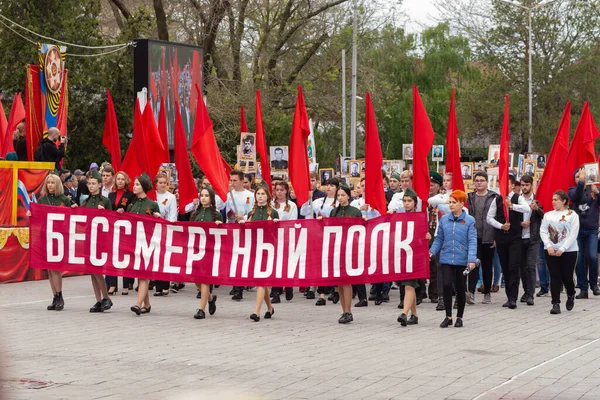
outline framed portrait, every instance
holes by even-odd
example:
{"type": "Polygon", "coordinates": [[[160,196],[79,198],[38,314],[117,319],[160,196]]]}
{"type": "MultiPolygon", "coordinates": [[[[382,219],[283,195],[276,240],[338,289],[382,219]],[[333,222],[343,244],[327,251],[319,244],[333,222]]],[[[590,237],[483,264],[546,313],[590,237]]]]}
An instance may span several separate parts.
{"type": "Polygon", "coordinates": [[[382,169],[386,174],[386,176],[389,176],[391,173],[391,161],[385,160],[384,160],[382,164],[382,169]]]}
{"type": "Polygon", "coordinates": [[[239,158],[240,160],[255,161],[256,159],[256,140],[255,133],[242,133],[240,137],[240,147],[239,158]]]}
{"type": "Polygon", "coordinates": [[[391,174],[396,173],[401,174],[404,169],[405,165],[405,162],[402,160],[392,160],[391,163],[391,174]]]}
{"type": "Polygon", "coordinates": [[[461,171],[462,177],[464,182],[469,182],[473,181],[474,166],[474,162],[461,162],[461,171]]]}
{"type": "Polygon", "coordinates": [[[509,153],[509,160],[508,165],[509,169],[512,168],[513,168],[514,164],[514,153],[509,153]]]}
{"type": "Polygon", "coordinates": [[[437,162],[442,162],[444,157],[444,146],[442,145],[433,145],[432,148],[432,161],[437,162]]]}
{"type": "Polygon", "coordinates": [[[256,178],[258,180],[263,180],[262,173],[261,163],[259,162],[256,163],[257,167],[256,178]]]}
{"type": "Polygon", "coordinates": [[[359,178],[361,177],[362,169],[362,164],[360,160],[349,160],[348,165],[349,163],[349,171],[348,175],[352,178],[359,178]]]}
{"type": "Polygon", "coordinates": [[[486,172],[486,171],[488,168],[488,164],[484,161],[474,162],[474,173],[479,172],[486,172]]]}
{"type": "Polygon", "coordinates": [[[497,167],[499,162],[500,152],[500,147],[499,143],[494,145],[490,145],[488,149],[488,165],[489,165],[493,167],[497,167]]]}
{"type": "Polygon", "coordinates": [[[413,160],[413,144],[411,143],[409,144],[403,144],[402,147],[402,159],[406,161],[409,160],[413,160]]]}
{"type": "Polygon", "coordinates": [[[351,188],[356,189],[360,184],[360,178],[353,178],[349,177],[351,178],[347,178],[348,183],[351,188]]]}
{"type": "Polygon", "coordinates": [[[324,186],[326,181],[329,179],[334,177],[334,172],[333,168],[325,168],[323,169],[319,169],[319,174],[322,187],[323,186],[324,186]]]}
{"type": "Polygon", "coordinates": [[[599,170],[598,163],[588,163],[583,165],[585,176],[585,185],[596,185],[600,183],[599,179],[599,170]]]}
{"type": "Polygon", "coordinates": [[[545,169],[545,167],[547,160],[547,155],[545,154],[539,154],[537,157],[537,164],[536,166],[537,170],[541,170],[545,169]]]}
{"type": "MultiPolygon", "coordinates": [[[[498,183],[498,177],[497,173],[494,175],[489,175],[488,173],[488,190],[498,193],[499,192],[498,183]]],[[[495,168],[496,170],[498,169],[496,168],[495,168]]]]}
{"type": "Polygon", "coordinates": [[[535,175],[537,162],[537,159],[531,158],[525,158],[523,162],[523,167],[522,176],[528,175],[532,177],[532,179],[535,175]]]}
{"type": "Polygon", "coordinates": [[[162,163],[160,167],[159,172],[162,172],[166,173],[169,178],[169,182],[171,186],[178,183],[178,175],[175,163],[162,163]]]}
{"type": "Polygon", "coordinates": [[[312,163],[310,164],[309,165],[309,169],[311,173],[318,173],[319,167],[319,163],[312,163]]]}
{"type": "Polygon", "coordinates": [[[360,159],[361,165],[361,169],[362,175],[364,175],[366,170],[366,163],[364,159],[360,159]]]}
{"type": "Polygon", "coordinates": [[[288,169],[288,158],[289,160],[288,146],[270,146],[270,166],[272,170],[279,171],[284,171],[288,169]]]}

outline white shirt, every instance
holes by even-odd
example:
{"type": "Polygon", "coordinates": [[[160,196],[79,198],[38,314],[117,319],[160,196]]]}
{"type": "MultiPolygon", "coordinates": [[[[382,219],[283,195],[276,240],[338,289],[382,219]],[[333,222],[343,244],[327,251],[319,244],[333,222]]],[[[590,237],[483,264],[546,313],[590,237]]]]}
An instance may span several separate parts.
{"type": "Polygon", "coordinates": [[[101,193],[104,197],[108,198],[110,192],[111,193],[113,191],[113,187],[105,188],[107,187],[102,186],[101,193]]]}
{"type": "Polygon", "coordinates": [[[561,250],[564,252],[574,252],[578,251],[578,247],[577,238],[579,230],[579,216],[574,211],[570,210],[558,211],[554,210],[544,214],[540,230],[540,236],[546,250],[552,247],[556,250],[561,250]]]}
{"type": "MultiPolygon", "coordinates": [[[[399,192],[401,193],[395,193],[390,201],[388,205],[388,211],[401,212],[405,212],[404,206],[403,203],[404,192],[399,192]]],[[[420,212],[422,209],[422,202],[420,198],[417,198],[417,203],[416,212],[420,212]]]]}
{"type": "Polygon", "coordinates": [[[334,208],[338,206],[338,201],[334,198],[329,198],[326,197],[317,199],[312,202],[312,211],[310,206],[310,202],[306,202],[300,209],[300,214],[306,217],[306,219],[310,219],[314,218],[314,215],[318,216],[329,217],[334,208]]]}
{"type": "Polygon", "coordinates": [[[156,192],[157,200],[160,212],[162,218],[171,222],[177,222],[177,203],[176,199],[174,195],[168,191],[164,193],[160,193],[156,192]]]}
{"type": "MultiPolygon", "coordinates": [[[[530,237],[530,226],[529,226],[522,228],[522,239],[529,239],[530,237]]],[[[523,221],[528,223],[531,219],[532,212],[530,207],[529,207],[528,211],[524,213],[523,214],[523,221]]],[[[521,195],[520,197],[524,198],[524,199],[528,206],[530,206],[533,201],[534,197],[532,193],[529,198],[524,197],[526,196],[521,195]]]]}
{"type": "Polygon", "coordinates": [[[277,212],[279,216],[279,220],[294,220],[298,219],[298,210],[296,205],[293,201],[288,201],[287,203],[289,206],[289,211],[284,210],[286,206],[286,202],[281,203],[279,203],[279,208],[275,208],[276,200],[272,200],[271,205],[277,212]]]}
{"type": "Polygon", "coordinates": [[[225,203],[227,218],[228,222],[235,222],[234,213],[244,217],[248,215],[252,209],[254,205],[254,193],[253,193],[245,189],[241,191],[233,190],[229,192],[228,191],[227,200],[225,203]]]}
{"type": "Polygon", "coordinates": [[[378,217],[381,215],[378,210],[372,209],[369,204],[367,211],[362,210],[359,208],[365,204],[364,196],[359,198],[351,202],[350,205],[360,210],[363,216],[368,218],[366,219],[370,219],[378,217]]]}
{"type": "MultiPolygon", "coordinates": [[[[501,229],[502,224],[495,219],[497,210],[496,201],[492,201],[489,208],[486,218],[487,223],[493,227],[497,229],[501,229]]],[[[523,197],[524,196],[519,195],[518,200],[518,204],[512,204],[512,210],[524,214],[530,210],[529,206],[523,197]]],[[[508,195],[510,202],[510,198],[516,193],[512,192],[508,195]]],[[[507,201],[505,198],[504,205],[507,201]]]]}

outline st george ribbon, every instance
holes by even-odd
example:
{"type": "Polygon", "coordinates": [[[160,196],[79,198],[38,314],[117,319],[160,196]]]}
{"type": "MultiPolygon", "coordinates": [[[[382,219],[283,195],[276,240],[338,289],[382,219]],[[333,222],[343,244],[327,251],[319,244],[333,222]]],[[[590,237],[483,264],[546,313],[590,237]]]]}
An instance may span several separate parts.
{"type": "Polygon", "coordinates": [[[422,213],[402,213],[387,215],[366,221],[359,218],[328,218],[323,220],[259,221],[240,224],[189,223],[185,222],[172,223],[150,216],[83,208],[67,208],[32,204],[30,224],[30,267],[36,268],[172,281],[245,286],[330,286],[342,284],[376,283],[429,277],[426,215],[422,213]]]}

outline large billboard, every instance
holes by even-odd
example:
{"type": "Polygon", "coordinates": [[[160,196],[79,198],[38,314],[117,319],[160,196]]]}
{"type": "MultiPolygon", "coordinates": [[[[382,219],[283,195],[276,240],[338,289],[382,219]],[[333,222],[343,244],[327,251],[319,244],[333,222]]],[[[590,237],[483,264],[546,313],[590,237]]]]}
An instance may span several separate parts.
{"type": "Polygon", "coordinates": [[[161,107],[161,99],[164,98],[169,146],[173,150],[175,107],[178,102],[189,147],[191,144],[191,140],[195,119],[196,107],[198,96],[195,87],[197,83],[202,91],[202,73],[203,53],[201,47],[162,41],[144,39],[136,41],[134,53],[134,86],[136,93],[144,88],[148,89],[148,99],[153,109],[157,123],[161,107]]]}

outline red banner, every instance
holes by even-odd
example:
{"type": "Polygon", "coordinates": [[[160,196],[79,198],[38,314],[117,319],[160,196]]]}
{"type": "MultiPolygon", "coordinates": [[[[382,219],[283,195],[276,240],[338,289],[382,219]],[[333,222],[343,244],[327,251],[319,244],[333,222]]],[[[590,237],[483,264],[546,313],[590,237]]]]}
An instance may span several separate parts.
{"type": "Polygon", "coordinates": [[[324,220],[272,221],[260,221],[243,224],[185,223],[171,223],[149,216],[82,208],[73,209],[32,204],[30,226],[30,267],[37,268],[187,282],[195,282],[247,286],[329,286],[345,284],[386,282],[429,277],[428,249],[426,240],[427,222],[425,213],[393,214],[366,221],[354,218],[329,218],[324,220]]]}

